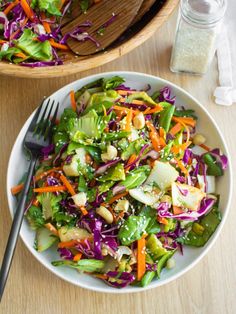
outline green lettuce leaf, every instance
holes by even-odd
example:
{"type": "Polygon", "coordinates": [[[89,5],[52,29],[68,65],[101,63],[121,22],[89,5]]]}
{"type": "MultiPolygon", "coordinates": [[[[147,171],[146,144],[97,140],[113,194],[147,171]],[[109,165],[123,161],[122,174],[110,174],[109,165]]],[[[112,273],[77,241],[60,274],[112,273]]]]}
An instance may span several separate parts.
{"type": "Polygon", "coordinates": [[[118,163],[118,164],[110,168],[107,172],[108,173],[101,176],[96,179],[101,182],[112,181],[118,181],[125,180],[125,175],[124,166],[120,163],[118,163]]]}

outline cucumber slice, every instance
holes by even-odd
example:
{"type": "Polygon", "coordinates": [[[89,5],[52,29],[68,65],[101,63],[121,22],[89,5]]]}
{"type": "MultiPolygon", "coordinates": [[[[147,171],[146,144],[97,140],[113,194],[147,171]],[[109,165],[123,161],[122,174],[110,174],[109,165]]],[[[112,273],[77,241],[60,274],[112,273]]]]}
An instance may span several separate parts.
{"type": "Polygon", "coordinates": [[[38,252],[42,252],[46,250],[50,247],[57,241],[57,237],[54,235],[47,229],[43,227],[38,229],[37,228],[36,235],[35,244],[35,248],[38,252]]]}
{"type": "Polygon", "coordinates": [[[81,240],[87,238],[92,235],[86,230],[81,228],[73,227],[69,228],[68,226],[62,226],[58,231],[60,240],[63,242],[69,241],[72,240],[81,240]]]}
{"type": "Polygon", "coordinates": [[[167,251],[162,245],[161,241],[157,239],[157,237],[153,234],[152,234],[148,237],[147,241],[146,246],[149,251],[151,256],[154,260],[155,261],[159,258],[167,253],[167,251]]]}

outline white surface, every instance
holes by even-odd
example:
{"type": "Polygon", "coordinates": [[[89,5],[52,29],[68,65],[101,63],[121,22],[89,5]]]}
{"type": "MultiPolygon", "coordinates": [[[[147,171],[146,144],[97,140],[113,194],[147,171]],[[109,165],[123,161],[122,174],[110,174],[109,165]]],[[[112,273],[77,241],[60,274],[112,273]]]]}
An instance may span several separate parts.
{"type": "MultiPolygon", "coordinates": [[[[59,258],[56,248],[42,253],[36,252],[33,247],[34,239],[34,233],[29,227],[26,221],[24,221],[21,230],[21,235],[22,239],[29,250],[43,265],[56,275],[65,280],[71,283],[85,288],[102,292],[119,293],[138,292],[163,285],[179,277],[191,268],[206,254],[217,238],[225,222],[232,194],[231,162],[224,176],[218,180],[216,192],[221,193],[221,201],[220,206],[223,216],[222,222],[204,248],[194,248],[186,247],[184,251],[184,257],[176,253],[176,267],[170,270],[163,271],[161,279],[153,281],[147,288],[129,287],[119,290],[111,287],[99,280],[83,274],[79,274],[76,270],[64,267],[53,267],[50,262],[59,258]]],[[[92,76],[76,81],[64,87],[52,95],[51,98],[61,102],[61,109],[70,104],[69,93],[72,89],[76,90],[85,84],[101,77],[109,77],[115,75],[121,75],[127,79],[126,85],[139,89],[141,89],[149,83],[152,87],[151,93],[155,90],[167,85],[171,87],[173,92],[177,97],[176,104],[183,105],[187,108],[191,108],[195,110],[198,117],[198,127],[203,134],[207,134],[209,139],[208,144],[213,147],[220,147],[229,157],[228,150],[222,135],[216,124],[203,106],[195,99],[182,89],[171,83],[156,77],[140,73],[128,72],[111,72],[92,76]]],[[[23,127],[17,138],[10,157],[7,175],[7,191],[9,206],[12,215],[16,205],[16,199],[11,195],[10,188],[18,182],[27,168],[27,161],[23,152],[22,143],[27,128],[33,116],[33,113],[23,127]]]]}

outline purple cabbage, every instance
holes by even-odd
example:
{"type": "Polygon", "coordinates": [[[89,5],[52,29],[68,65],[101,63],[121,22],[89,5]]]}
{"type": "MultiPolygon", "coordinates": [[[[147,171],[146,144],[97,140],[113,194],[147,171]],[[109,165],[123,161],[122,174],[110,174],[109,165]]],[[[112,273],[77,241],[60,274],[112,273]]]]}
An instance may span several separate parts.
{"type": "Polygon", "coordinates": [[[187,196],[188,194],[188,190],[183,188],[178,185],[177,186],[177,187],[179,191],[183,196],[187,196]]]}
{"type": "Polygon", "coordinates": [[[191,150],[190,149],[186,149],[183,157],[183,162],[186,166],[187,165],[189,161],[192,157],[193,155],[191,150]]]}
{"type": "Polygon", "coordinates": [[[178,176],[177,181],[177,182],[182,183],[186,183],[186,181],[185,177],[181,176],[178,176]]]}
{"type": "Polygon", "coordinates": [[[53,161],[53,164],[54,166],[58,164],[60,161],[62,155],[66,150],[68,146],[68,143],[65,143],[60,149],[58,153],[55,157],[53,161]]]}
{"type": "Polygon", "coordinates": [[[59,253],[61,257],[62,258],[66,260],[73,260],[74,255],[72,253],[69,249],[65,248],[58,248],[58,250],[57,250],[59,253]]]}
{"type": "Polygon", "coordinates": [[[108,163],[103,164],[95,171],[95,175],[100,175],[107,171],[109,168],[115,165],[120,162],[121,159],[119,158],[114,160],[113,160],[106,162],[108,163]]]}
{"type": "Polygon", "coordinates": [[[160,102],[165,102],[165,101],[173,105],[174,105],[176,99],[175,95],[174,97],[171,97],[171,89],[167,86],[165,87],[160,90],[160,93],[159,98],[158,96],[160,102]]]}
{"type": "Polygon", "coordinates": [[[49,155],[54,152],[55,147],[54,144],[51,144],[41,149],[41,153],[43,156],[43,160],[44,160],[48,159],[49,155]]]}
{"type": "Polygon", "coordinates": [[[227,168],[228,164],[228,159],[225,155],[220,152],[220,149],[216,148],[216,149],[211,150],[209,153],[216,158],[219,163],[220,163],[223,170],[225,170],[227,168]]]}
{"type": "Polygon", "coordinates": [[[125,165],[125,169],[128,168],[133,169],[138,161],[140,160],[144,152],[149,146],[149,144],[145,144],[140,151],[138,156],[137,157],[132,163],[128,163],[127,161],[127,164],[125,165]]]}
{"type": "Polygon", "coordinates": [[[44,67],[49,66],[62,65],[63,63],[63,61],[61,60],[54,60],[52,61],[44,61],[28,62],[21,62],[19,65],[27,67],[32,67],[30,68],[39,67],[44,67]]]}
{"type": "Polygon", "coordinates": [[[157,264],[152,264],[146,263],[146,270],[149,271],[156,271],[157,269],[157,264]]]}
{"type": "Polygon", "coordinates": [[[107,274],[108,278],[109,276],[108,280],[106,280],[107,283],[112,286],[117,288],[121,288],[125,287],[130,284],[135,280],[135,276],[132,274],[127,272],[123,272],[121,273],[117,271],[109,271],[107,274]],[[114,278],[118,280],[116,281],[109,281],[109,278],[114,278]]]}
{"type": "Polygon", "coordinates": [[[83,244],[81,243],[76,244],[76,249],[82,253],[84,255],[89,258],[94,258],[95,256],[93,248],[92,249],[91,244],[86,238],[84,241],[83,239],[83,244]]]}
{"type": "Polygon", "coordinates": [[[114,186],[112,190],[113,195],[114,195],[124,192],[126,189],[126,187],[119,184],[118,184],[114,186]]]}

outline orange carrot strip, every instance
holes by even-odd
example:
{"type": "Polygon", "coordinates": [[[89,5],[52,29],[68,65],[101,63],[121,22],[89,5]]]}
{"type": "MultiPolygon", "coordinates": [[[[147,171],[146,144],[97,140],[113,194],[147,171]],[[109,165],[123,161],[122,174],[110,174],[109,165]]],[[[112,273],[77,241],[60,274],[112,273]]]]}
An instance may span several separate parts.
{"type": "Polygon", "coordinates": [[[150,138],[152,142],[153,148],[158,152],[160,151],[163,145],[163,142],[160,141],[160,139],[159,135],[157,131],[153,125],[150,121],[146,121],[146,124],[150,131],[149,134],[150,138]]]}
{"type": "Polygon", "coordinates": [[[55,235],[58,236],[58,232],[56,228],[50,223],[46,223],[44,226],[55,235]]]}
{"type": "Polygon", "coordinates": [[[88,212],[85,208],[84,206],[80,206],[79,208],[84,216],[88,214],[88,212]]]}
{"type": "Polygon", "coordinates": [[[68,51],[69,49],[70,48],[66,45],[55,42],[53,39],[50,39],[49,41],[52,47],[62,50],[68,51]]]}
{"type": "Polygon", "coordinates": [[[171,136],[175,136],[177,133],[181,131],[183,127],[181,123],[177,122],[171,129],[169,132],[171,135],[171,136]]]}
{"type": "Polygon", "coordinates": [[[76,194],[75,190],[74,189],[71,184],[63,174],[62,176],[61,174],[60,179],[69,192],[72,196],[76,194]]]}
{"type": "Polygon", "coordinates": [[[34,202],[33,200],[32,205],[36,206],[37,208],[39,206],[39,202],[38,199],[34,199],[34,202]]]}
{"type": "Polygon", "coordinates": [[[146,253],[145,255],[146,244],[145,237],[143,237],[137,241],[137,280],[140,281],[145,273],[146,269],[146,253]]]}
{"type": "Polygon", "coordinates": [[[71,106],[74,111],[76,111],[77,106],[76,103],[75,97],[75,93],[72,89],[70,92],[70,94],[71,106]]]}
{"type": "MultiPolygon", "coordinates": [[[[132,102],[130,103],[137,105],[145,105],[146,103],[140,100],[132,100],[132,102]]],[[[125,103],[128,101],[124,98],[120,98],[119,101],[121,103],[125,103]]]]}
{"type": "Polygon", "coordinates": [[[126,96],[133,93],[136,93],[136,91],[131,91],[121,90],[117,90],[117,93],[122,96],[126,96]]]}
{"type": "Polygon", "coordinates": [[[5,40],[1,40],[0,38],[0,44],[3,44],[8,42],[5,40]]]}
{"type": "Polygon", "coordinates": [[[43,12],[40,13],[41,17],[42,23],[46,32],[47,33],[51,33],[51,28],[48,22],[45,21],[46,17],[45,13],[43,12]]]}
{"type": "Polygon", "coordinates": [[[157,219],[159,223],[166,225],[168,225],[168,220],[166,218],[162,217],[159,217],[158,215],[157,219]]]}
{"type": "Polygon", "coordinates": [[[132,109],[130,109],[127,114],[126,119],[126,123],[125,128],[124,130],[128,132],[132,131],[131,130],[131,125],[133,113],[132,109]]]}
{"type": "Polygon", "coordinates": [[[77,239],[78,240],[72,240],[63,242],[59,242],[58,244],[58,248],[70,248],[75,247],[78,243],[82,243],[83,244],[85,240],[89,240],[88,241],[92,240],[92,236],[89,237],[81,240],[77,239]]]}
{"type": "MultiPolygon", "coordinates": [[[[120,194],[119,194],[111,198],[107,203],[108,204],[112,204],[113,203],[117,200],[127,195],[128,193],[129,192],[125,192],[120,194]]],[[[102,203],[101,205],[106,205],[106,203],[102,203]]]]}
{"type": "Polygon", "coordinates": [[[22,191],[22,190],[24,186],[24,184],[22,183],[18,185],[11,188],[11,191],[12,195],[16,195],[17,194],[21,191],[22,191]]]}
{"type": "Polygon", "coordinates": [[[180,122],[181,124],[181,122],[192,127],[195,127],[196,123],[196,120],[192,119],[194,118],[186,117],[179,117],[173,116],[172,120],[176,122],[180,122]]]}
{"type": "Polygon", "coordinates": [[[207,146],[204,144],[202,144],[198,145],[207,151],[211,151],[211,149],[207,146]]]}
{"type": "Polygon", "coordinates": [[[136,160],[137,156],[134,154],[132,154],[129,159],[127,163],[127,169],[126,167],[125,172],[128,172],[130,168],[130,165],[136,160]]]}
{"type": "Polygon", "coordinates": [[[78,253],[74,256],[73,261],[77,262],[81,259],[82,255],[82,253],[78,253]]]}
{"type": "Polygon", "coordinates": [[[192,142],[190,141],[183,144],[179,145],[176,145],[171,148],[171,153],[172,151],[175,155],[176,154],[180,153],[181,150],[185,150],[186,149],[190,146],[192,142]]]}
{"type": "Polygon", "coordinates": [[[19,0],[15,0],[15,1],[10,3],[3,12],[6,16],[19,2],[19,0]]]}
{"type": "Polygon", "coordinates": [[[18,52],[20,53],[15,53],[14,56],[24,59],[28,58],[27,57],[23,52],[18,52]]]}
{"type": "Polygon", "coordinates": [[[20,4],[26,15],[31,21],[34,21],[35,17],[35,15],[33,11],[29,5],[27,1],[28,0],[20,0],[20,4]]]}
{"type": "MultiPolygon", "coordinates": [[[[95,275],[95,277],[100,279],[105,280],[108,278],[108,275],[104,274],[93,274],[94,277],[95,275]]],[[[91,274],[91,273],[90,272],[90,274],[91,274]]]]}
{"type": "Polygon", "coordinates": [[[148,108],[142,113],[145,115],[159,112],[163,110],[163,107],[158,104],[153,108],[148,108]]]}
{"type": "Polygon", "coordinates": [[[188,171],[183,164],[182,161],[175,159],[177,163],[178,166],[182,172],[186,175],[188,175],[188,171]]]}
{"type": "Polygon", "coordinates": [[[178,215],[183,213],[183,211],[180,207],[176,206],[173,206],[173,213],[174,215],[178,215]]]}
{"type": "Polygon", "coordinates": [[[40,188],[36,188],[32,190],[36,193],[56,192],[65,191],[66,189],[66,187],[62,185],[58,186],[49,186],[40,188]]]}
{"type": "Polygon", "coordinates": [[[165,130],[161,127],[160,126],[159,133],[160,137],[163,138],[165,137],[165,130]]]}
{"type": "Polygon", "coordinates": [[[116,110],[118,110],[126,113],[127,114],[130,109],[125,107],[115,105],[112,107],[116,110]]]}

